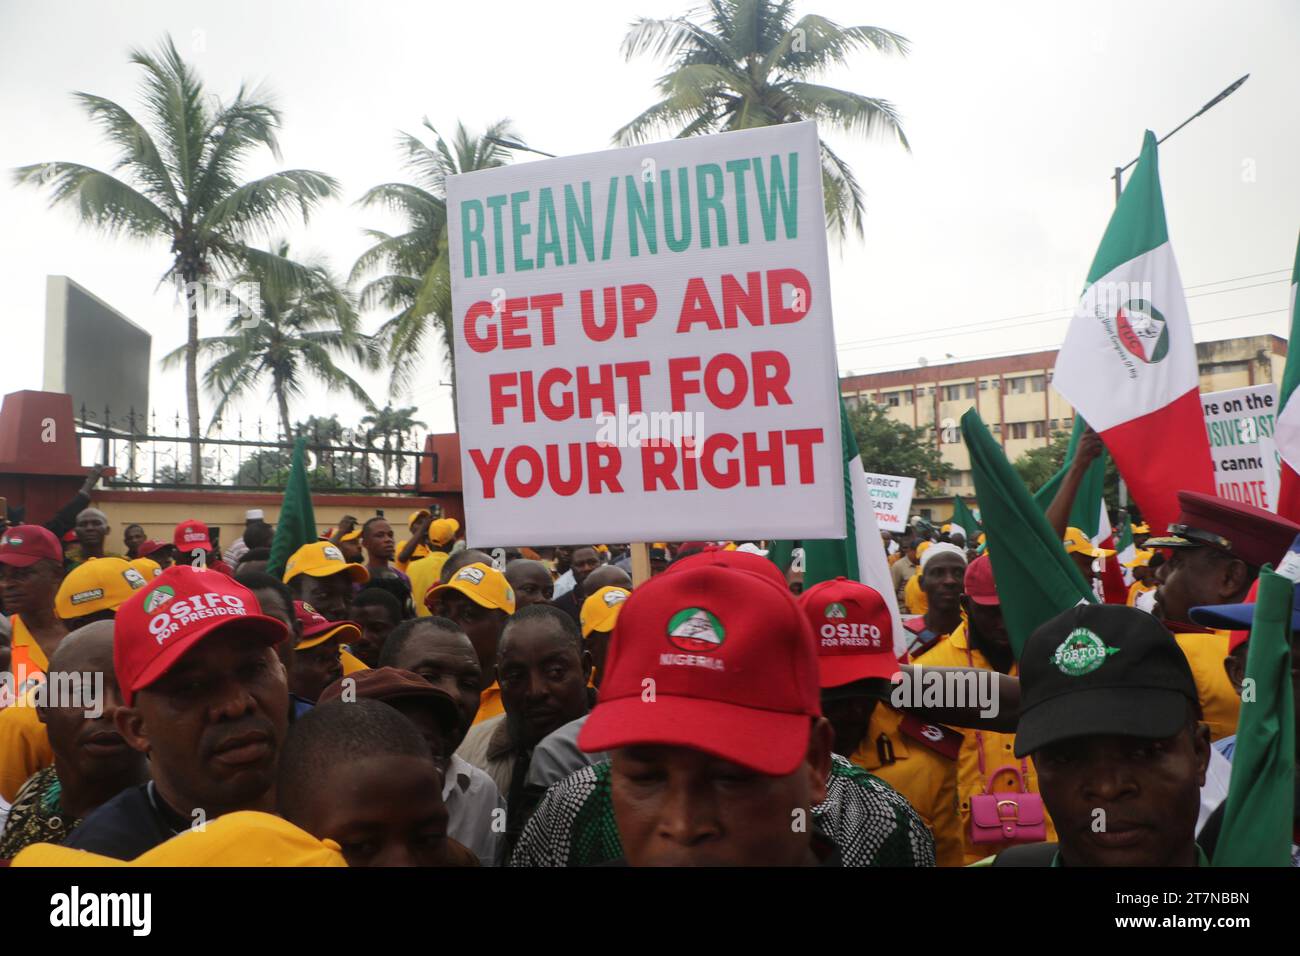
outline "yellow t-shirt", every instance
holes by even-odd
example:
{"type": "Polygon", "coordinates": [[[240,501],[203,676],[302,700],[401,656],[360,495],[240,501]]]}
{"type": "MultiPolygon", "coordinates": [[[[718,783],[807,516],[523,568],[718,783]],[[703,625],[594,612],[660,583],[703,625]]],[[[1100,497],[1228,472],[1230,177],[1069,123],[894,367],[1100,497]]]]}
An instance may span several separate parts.
{"type": "Polygon", "coordinates": [[[1174,636],[1188,661],[1196,685],[1205,723],[1209,726],[1212,740],[1218,740],[1236,733],[1241,701],[1227,676],[1223,663],[1228,653],[1229,631],[1177,633],[1174,636]]]}
{"type": "Polygon", "coordinates": [[[396,544],[392,565],[409,576],[408,567],[417,560],[427,556],[432,553],[426,544],[417,545],[413,552],[411,557],[406,563],[396,559],[398,558],[409,541],[408,538],[396,544]]]}
{"type": "Polygon", "coordinates": [[[7,802],[12,803],[20,788],[33,774],[53,764],[54,759],[45,724],[41,723],[30,691],[24,704],[10,706],[0,711],[0,794],[7,802]]]}
{"type": "Polygon", "coordinates": [[[1129,589],[1126,601],[1126,606],[1135,606],[1136,599],[1142,594],[1155,589],[1157,585],[1151,584],[1145,584],[1139,581],[1135,581],[1129,589]]]}
{"type": "Polygon", "coordinates": [[[499,683],[494,681],[492,685],[482,691],[481,695],[480,706],[474,721],[474,726],[494,717],[504,714],[504,706],[501,699],[499,683]]]}
{"type": "Polygon", "coordinates": [[[435,551],[417,560],[412,561],[405,569],[411,584],[413,602],[417,616],[432,616],[432,612],[426,606],[424,598],[430,588],[436,585],[443,567],[449,556],[447,552],[435,551]]]}
{"type": "MultiPolygon", "coordinates": [[[[982,741],[986,774],[994,779],[988,780],[990,791],[1016,789],[1016,777],[1010,773],[994,773],[1009,764],[1020,770],[1020,762],[1014,755],[1015,734],[984,731],[962,728],[963,740],[958,759],[957,779],[958,805],[965,863],[969,865],[1015,844],[1005,843],[974,843],[971,839],[970,797],[985,792],[985,775],[980,774],[978,741],[982,741]]],[[[968,647],[967,626],[964,622],[925,655],[923,663],[929,666],[973,666],[988,670],[994,669],[979,649],[968,647]]],[[[1027,773],[1024,785],[1030,792],[1038,792],[1037,776],[1032,759],[1025,758],[1027,773]]],[[[1056,841],[1056,832],[1045,807],[1046,841],[1056,841]]],[[[1015,677],[1019,670],[1013,665],[1010,674],[1015,677]]]]}
{"type": "Polygon", "coordinates": [[[870,720],[867,732],[858,749],[850,758],[852,762],[887,782],[907,799],[933,833],[938,866],[962,866],[965,861],[957,796],[957,764],[961,735],[947,729],[925,725],[915,718],[910,718],[882,702],[877,704],[870,720]],[[904,721],[909,723],[911,733],[903,733],[904,721]],[[939,748],[953,755],[945,756],[939,748]]]}
{"type": "Polygon", "coordinates": [[[928,598],[921,586],[921,576],[919,571],[907,581],[904,592],[904,600],[909,614],[922,615],[928,611],[928,598]]]}

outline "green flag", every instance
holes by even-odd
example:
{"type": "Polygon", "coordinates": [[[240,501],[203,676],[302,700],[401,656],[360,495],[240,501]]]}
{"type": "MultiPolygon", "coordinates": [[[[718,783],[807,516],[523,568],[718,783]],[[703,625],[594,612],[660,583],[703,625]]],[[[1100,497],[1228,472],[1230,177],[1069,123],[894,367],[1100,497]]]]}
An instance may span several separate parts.
{"type": "Polygon", "coordinates": [[[1266,569],[1261,572],[1248,649],[1245,686],[1232,763],[1231,780],[1213,866],[1290,866],[1293,827],[1296,771],[1294,705],[1291,671],[1292,609],[1295,584],[1289,578],[1266,569]]]}
{"type": "Polygon", "coordinates": [[[1012,648],[1017,660],[1028,636],[1044,621],[1082,602],[1094,602],[1097,598],[1067,555],[1061,542],[978,414],[971,408],[961,419],[962,432],[969,451],[976,492],[987,537],[987,552],[992,563],[997,591],[1012,648]]]}
{"type": "Polygon", "coordinates": [[[290,472],[277,524],[267,567],[267,573],[278,578],[282,577],[286,564],[295,551],[304,545],[319,540],[317,532],[305,461],[306,455],[306,437],[302,436],[295,441],[290,472]]]}
{"type": "Polygon", "coordinates": [[[983,529],[980,523],[960,496],[955,496],[951,523],[962,528],[965,532],[968,544],[973,543],[983,529]]]}
{"type": "MultiPolygon", "coordinates": [[[[1091,463],[1080,484],[1069,515],[1069,525],[1081,529],[1090,540],[1095,540],[1099,532],[1107,455],[1104,447],[1100,456],[1091,463]]],[[[1066,455],[1061,469],[1034,494],[1034,498],[1041,510],[1045,512],[1054,499],[1066,473],[1074,460],[1078,445],[1088,426],[1082,417],[1076,415],[1066,455]]]]}

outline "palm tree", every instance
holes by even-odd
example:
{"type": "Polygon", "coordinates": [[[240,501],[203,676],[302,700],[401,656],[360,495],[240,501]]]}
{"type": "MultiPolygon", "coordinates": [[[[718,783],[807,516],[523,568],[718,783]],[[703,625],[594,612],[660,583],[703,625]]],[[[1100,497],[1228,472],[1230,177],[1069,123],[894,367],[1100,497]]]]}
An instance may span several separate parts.
{"type": "Polygon", "coordinates": [[[303,169],[286,170],[241,183],[242,162],[260,146],[279,158],[277,137],[281,116],[264,91],[242,87],[230,104],[209,98],[198,75],[182,59],[169,35],[155,54],[135,49],[129,60],[143,68],[144,123],[112,100],[84,92],[74,94],[119,154],[111,173],[73,162],[38,163],[14,170],[16,182],[51,186],[51,205],[74,205],[82,221],[112,234],[147,241],[169,241],[171,260],[162,277],[183,284],[188,316],[187,342],[184,348],[187,409],[192,446],[191,477],[196,485],[200,479],[200,423],[198,381],[198,312],[200,284],[252,267],[281,281],[304,274],[300,265],[247,245],[252,234],[277,226],[295,212],[305,221],[319,201],[337,194],[336,180],[322,173],[303,169]]]}
{"type": "Polygon", "coordinates": [[[368,282],[358,295],[362,310],[381,308],[394,313],[375,334],[385,345],[391,363],[390,394],[397,395],[408,387],[424,353],[428,331],[435,329],[440,340],[443,364],[451,377],[454,407],[455,381],[452,354],[452,317],[446,219],[445,182],[450,175],[506,165],[510,152],[493,140],[514,139],[519,136],[506,118],[490,125],[482,136],[474,136],[459,122],[449,144],[425,118],[422,125],[436,138],[433,147],[412,134],[399,133],[399,143],[416,183],[388,183],[371,188],[358,202],[359,206],[387,208],[404,218],[406,231],[393,235],[375,229],[365,231],[376,243],[360,255],[352,270],[350,281],[356,283],[377,271],[389,270],[368,282]]]}
{"type": "MultiPolygon", "coordinates": [[[[634,145],[666,132],[681,137],[767,126],[812,119],[827,127],[862,136],[877,134],[892,136],[910,150],[894,106],[885,100],[810,82],[827,68],[847,64],[850,54],[861,47],[905,56],[910,45],[903,36],[872,26],[843,27],[823,17],[810,14],[795,20],[792,0],[711,0],[706,4],[704,24],[682,17],[663,19],[641,18],[633,22],[621,48],[628,59],[646,52],[670,62],[673,67],[656,84],[662,98],[614,134],[615,144],[634,145]]],[[[821,144],[824,191],[828,229],[842,239],[851,224],[860,237],[863,233],[863,191],[850,167],[823,140],[821,144]]]]}
{"type": "Polygon", "coordinates": [[[376,409],[361,418],[361,425],[366,426],[365,441],[366,445],[372,445],[375,437],[381,436],[383,440],[381,456],[383,460],[385,484],[387,484],[394,448],[401,449],[405,446],[408,434],[417,428],[428,428],[424,422],[414,419],[413,414],[419,410],[415,406],[396,408],[388,404],[382,409],[376,409]]]}
{"type": "MultiPolygon", "coordinates": [[[[204,386],[217,401],[212,420],[216,422],[228,403],[249,392],[268,376],[271,393],[277,405],[284,441],[293,437],[289,400],[301,396],[306,379],[313,376],[331,389],[346,391],[368,410],[374,406],[364,388],[335,363],[335,357],[349,355],[366,369],[378,369],[381,355],[375,342],[359,332],[359,321],[350,295],[322,261],[306,260],[301,271],[285,277],[255,261],[247,271],[233,278],[233,289],[257,288],[259,296],[251,301],[240,301],[238,312],[229,319],[227,334],[198,340],[197,352],[212,360],[203,377],[204,386]]],[[[184,345],[163,358],[163,368],[174,367],[185,357],[189,347],[184,345]]],[[[270,259],[288,260],[288,243],[281,241],[271,250],[270,259]]]]}

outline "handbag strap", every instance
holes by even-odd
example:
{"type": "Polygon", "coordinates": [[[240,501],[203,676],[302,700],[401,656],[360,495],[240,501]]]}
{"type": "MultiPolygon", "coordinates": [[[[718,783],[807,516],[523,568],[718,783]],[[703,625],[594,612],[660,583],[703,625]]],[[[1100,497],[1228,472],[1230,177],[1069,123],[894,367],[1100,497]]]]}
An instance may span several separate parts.
{"type": "MultiPolygon", "coordinates": [[[[992,782],[986,775],[985,751],[982,732],[977,728],[975,732],[978,766],[981,779],[983,783],[983,794],[989,794],[992,782]]],[[[1026,759],[1022,757],[1020,761],[1021,772],[1019,792],[1024,793],[1030,792],[1027,781],[1028,777],[1028,770],[1026,759]]],[[[970,637],[967,633],[967,644],[965,650],[969,667],[975,667],[970,647],[970,637]]],[[[994,776],[1004,768],[999,767],[994,776]]]]}

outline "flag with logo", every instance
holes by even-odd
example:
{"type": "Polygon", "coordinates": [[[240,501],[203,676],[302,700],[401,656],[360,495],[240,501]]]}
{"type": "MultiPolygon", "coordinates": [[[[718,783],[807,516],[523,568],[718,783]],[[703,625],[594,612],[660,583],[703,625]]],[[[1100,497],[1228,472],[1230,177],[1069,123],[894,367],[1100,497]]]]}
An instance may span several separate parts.
{"type": "Polygon", "coordinates": [[[972,408],[961,418],[963,436],[969,451],[972,471],[987,538],[987,552],[993,567],[995,584],[1011,644],[1017,660],[1028,636],[1044,621],[1082,602],[1094,602],[1096,597],[1064,550],[1062,543],[976,411],[972,408]]]}
{"type": "Polygon", "coordinates": [[[1088,275],[1087,285],[1058,355],[1052,384],[1099,433],[1143,514],[1153,527],[1162,528],[1178,519],[1177,491],[1215,492],[1208,438],[1199,397],[1199,374],[1183,288],[1169,239],[1159,178],[1155,135],[1147,130],[1137,167],[1111,218],[1088,275]]]}
{"type": "MultiPolygon", "coordinates": [[[[867,585],[880,593],[890,610],[896,655],[901,656],[907,647],[887,559],[866,478],[866,472],[844,403],[840,400],[842,451],[846,507],[846,536],[842,539],[806,540],[802,542],[804,586],[805,590],[820,582],[842,576],[867,585]]],[[[769,558],[787,571],[795,559],[793,541],[778,541],[769,545],[769,558]]]]}
{"type": "Polygon", "coordinates": [[[306,468],[306,436],[301,436],[295,441],[290,472],[272,544],[266,572],[277,578],[282,577],[286,564],[295,551],[304,545],[318,540],[318,536],[306,468]]]}
{"type": "Polygon", "coordinates": [[[951,523],[963,529],[968,543],[973,543],[983,529],[973,513],[960,496],[955,496],[951,523]]]}
{"type": "MultiPolygon", "coordinates": [[[[1294,580],[1266,569],[1261,572],[1249,641],[1246,677],[1254,699],[1243,699],[1234,748],[1229,790],[1213,862],[1213,866],[1288,866],[1292,863],[1295,787],[1295,730],[1291,648],[1294,580]]],[[[1293,544],[1289,558],[1295,562],[1297,544],[1293,544]]]]}
{"type": "MultiPolygon", "coordinates": [[[[1279,409],[1276,420],[1275,433],[1278,451],[1282,458],[1279,496],[1277,515],[1300,522],[1300,395],[1296,395],[1296,387],[1300,382],[1300,352],[1289,350],[1278,397],[1279,409]]],[[[1298,241],[1290,288],[1290,343],[1300,343],[1300,296],[1300,243],[1298,241]]]]}

